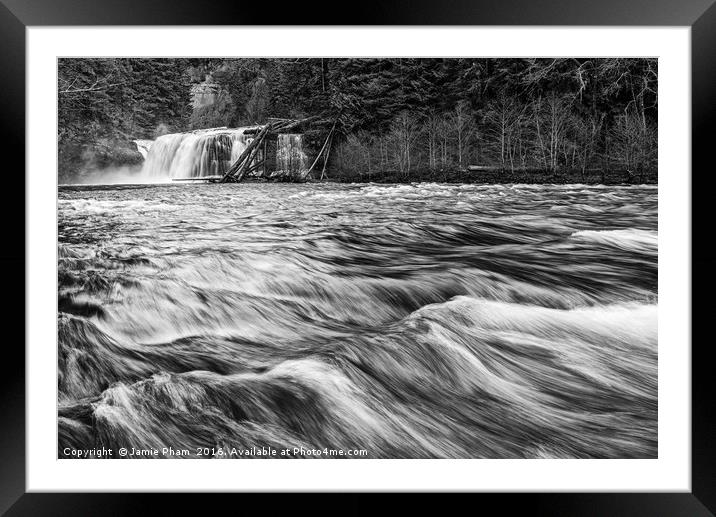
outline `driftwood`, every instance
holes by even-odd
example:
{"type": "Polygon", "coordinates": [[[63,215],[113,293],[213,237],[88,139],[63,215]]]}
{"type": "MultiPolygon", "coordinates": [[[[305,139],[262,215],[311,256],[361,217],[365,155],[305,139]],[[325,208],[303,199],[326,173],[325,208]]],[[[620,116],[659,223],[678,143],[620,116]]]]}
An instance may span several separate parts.
{"type": "Polygon", "coordinates": [[[265,135],[256,138],[260,140],[250,153],[234,176],[234,181],[241,181],[250,168],[252,168],[252,163],[255,159],[259,151],[261,146],[261,142],[265,137],[265,135]]]}
{"type": "Polygon", "coordinates": [[[326,177],[325,174],[327,164],[332,146],[333,134],[330,134],[330,139],[328,144],[328,148],[325,156],[320,178],[322,180],[326,177]]]}
{"type": "Polygon", "coordinates": [[[239,181],[243,178],[244,171],[247,165],[251,164],[251,159],[255,156],[255,152],[259,147],[269,130],[272,124],[268,124],[263,127],[237,159],[228,169],[220,181],[220,183],[224,183],[230,181],[230,180],[239,181]]]}
{"type": "Polygon", "coordinates": [[[267,155],[268,157],[267,150],[267,141],[268,140],[264,139],[263,152],[263,157],[264,159],[262,163],[263,163],[263,168],[261,174],[261,176],[266,176],[267,170],[266,163],[267,165],[267,155]]]}
{"type": "MultiPolygon", "coordinates": [[[[246,175],[254,172],[264,165],[263,174],[266,175],[266,140],[268,136],[272,136],[289,131],[307,123],[324,124],[331,121],[325,119],[321,120],[319,116],[314,116],[299,120],[270,118],[267,124],[258,127],[253,140],[244,150],[218,181],[219,183],[234,182],[241,182],[246,175]],[[264,149],[262,162],[258,163],[253,163],[262,147],[264,149]]],[[[322,147],[310,168],[306,171],[300,174],[300,180],[305,180],[311,172],[326,149],[330,152],[329,142],[332,142],[337,120],[333,120],[333,125],[322,147]]],[[[322,175],[324,174],[328,153],[326,153],[322,175]]]]}
{"type": "Polygon", "coordinates": [[[254,172],[263,166],[267,163],[267,159],[263,159],[259,162],[255,163],[255,164],[248,167],[244,172],[244,176],[250,174],[254,172]]]}
{"type": "Polygon", "coordinates": [[[313,163],[309,169],[302,175],[301,180],[305,180],[312,171],[319,159],[326,149],[335,129],[337,123],[337,119],[333,125],[321,149],[317,155],[313,163]]]}
{"type": "Polygon", "coordinates": [[[310,123],[319,123],[319,116],[314,116],[299,120],[291,119],[269,119],[268,125],[271,126],[271,133],[284,132],[293,129],[303,124],[310,123]]]}
{"type": "Polygon", "coordinates": [[[194,181],[209,182],[213,183],[221,180],[222,176],[220,175],[210,175],[208,176],[191,177],[185,178],[172,178],[172,181],[177,182],[190,182],[194,181]]]}

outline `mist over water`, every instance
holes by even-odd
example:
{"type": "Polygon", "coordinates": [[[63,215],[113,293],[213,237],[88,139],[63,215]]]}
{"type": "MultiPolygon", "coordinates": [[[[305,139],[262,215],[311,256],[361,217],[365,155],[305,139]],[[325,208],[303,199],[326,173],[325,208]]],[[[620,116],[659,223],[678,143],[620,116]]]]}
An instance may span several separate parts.
{"type": "Polygon", "coordinates": [[[65,448],[214,448],[293,447],[366,450],[369,458],[542,458],[547,457],[652,458],[657,456],[657,193],[656,187],[414,184],[410,185],[264,184],[168,185],[59,187],[59,456],[65,448]]]}

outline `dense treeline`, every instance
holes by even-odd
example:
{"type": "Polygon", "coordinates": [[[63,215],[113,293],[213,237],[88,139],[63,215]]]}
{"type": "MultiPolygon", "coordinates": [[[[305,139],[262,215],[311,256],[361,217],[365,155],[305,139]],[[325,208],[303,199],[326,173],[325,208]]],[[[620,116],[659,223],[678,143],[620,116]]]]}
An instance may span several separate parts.
{"type": "Polygon", "coordinates": [[[75,175],[83,169],[101,168],[107,166],[141,164],[142,158],[132,143],[133,139],[152,138],[171,130],[183,130],[191,113],[189,90],[192,77],[186,72],[191,63],[184,59],[98,59],[64,58],[58,61],[58,147],[60,175],[66,177],[75,175]]]}
{"type": "Polygon", "coordinates": [[[604,175],[616,171],[623,180],[648,181],[656,179],[658,97],[656,59],[467,59],[422,59],[418,58],[344,59],[313,58],[305,59],[183,59],[61,60],[60,65],[60,142],[78,145],[99,139],[152,137],[160,132],[220,126],[238,126],[264,122],[270,117],[302,118],[316,114],[337,122],[338,135],[328,168],[333,179],[394,180],[469,178],[486,172],[497,178],[511,179],[536,172],[554,180],[566,175],[604,180],[604,175]],[[220,90],[213,104],[191,108],[188,89],[206,78],[220,90]],[[468,169],[483,169],[483,173],[464,173],[468,169]]]}

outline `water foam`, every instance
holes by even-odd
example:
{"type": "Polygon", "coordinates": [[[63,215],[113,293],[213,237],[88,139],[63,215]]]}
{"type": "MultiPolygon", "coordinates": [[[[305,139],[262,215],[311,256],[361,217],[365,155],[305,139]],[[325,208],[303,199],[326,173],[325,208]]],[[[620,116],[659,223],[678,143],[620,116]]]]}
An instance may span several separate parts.
{"type": "Polygon", "coordinates": [[[656,190],[612,188],[626,201],[599,197],[609,188],[505,187],[427,184],[391,186],[241,184],[224,188],[214,185],[60,189],[59,222],[59,447],[245,447],[365,448],[375,458],[657,457],[657,248],[641,241],[656,241],[656,190]],[[615,233],[594,230],[612,228],[644,228],[646,239],[615,233]],[[569,237],[576,227],[589,231],[569,237]]]}
{"type": "Polygon", "coordinates": [[[609,230],[585,230],[572,233],[571,238],[578,240],[594,242],[626,249],[640,250],[646,248],[656,248],[658,245],[658,233],[655,231],[632,228],[627,229],[609,230]]]}

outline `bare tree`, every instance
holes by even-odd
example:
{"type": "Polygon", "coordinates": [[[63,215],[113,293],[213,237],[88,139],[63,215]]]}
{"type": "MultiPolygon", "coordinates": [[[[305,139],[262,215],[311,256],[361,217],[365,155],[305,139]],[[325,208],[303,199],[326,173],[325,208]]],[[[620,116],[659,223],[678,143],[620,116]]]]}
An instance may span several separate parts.
{"type": "Polygon", "coordinates": [[[366,172],[369,176],[373,172],[372,151],[374,140],[368,133],[361,131],[361,132],[349,134],[343,143],[337,146],[337,155],[341,164],[341,168],[358,173],[362,177],[366,172]]]}
{"type": "Polygon", "coordinates": [[[630,109],[617,118],[610,132],[611,143],[610,148],[613,159],[625,169],[631,178],[638,174],[642,179],[645,172],[653,167],[656,156],[656,131],[650,124],[646,124],[639,109],[630,109]]]}
{"type": "Polygon", "coordinates": [[[464,159],[466,156],[467,147],[470,139],[473,135],[474,119],[472,112],[467,102],[462,101],[458,103],[452,111],[448,114],[447,119],[451,127],[455,144],[455,149],[459,168],[462,169],[464,165],[464,159]]]}
{"type": "Polygon", "coordinates": [[[521,145],[521,131],[519,131],[527,106],[520,105],[512,98],[503,95],[488,104],[484,120],[489,134],[496,143],[500,166],[502,170],[506,170],[508,161],[513,172],[517,152],[513,147],[521,145]]]}
{"type": "Polygon", "coordinates": [[[402,112],[392,122],[390,128],[390,137],[394,153],[394,159],[398,169],[402,173],[409,174],[412,165],[411,161],[413,148],[419,134],[419,125],[415,117],[408,112],[402,112]]]}
{"type": "Polygon", "coordinates": [[[443,114],[439,120],[438,126],[439,148],[441,166],[442,170],[449,166],[451,162],[450,155],[450,148],[449,144],[451,132],[451,126],[447,116],[443,114]]]}
{"type": "Polygon", "coordinates": [[[603,113],[599,114],[591,113],[584,117],[580,117],[575,120],[575,134],[579,149],[577,159],[581,173],[582,181],[586,176],[586,170],[589,164],[594,160],[599,136],[602,130],[605,117],[603,113]]]}
{"type": "Polygon", "coordinates": [[[441,128],[441,117],[435,110],[431,110],[424,119],[424,131],[427,142],[429,168],[433,170],[437,168],[437,162],[439,151],[441,128]]]}
{"type": "Polygon", "coordinates": [[[532,113],[537,135],[537,145],[540,152],[545,169],[550,171],[555,175],[559,169],[560,161],[560,154],[563,154],[566,144],[567,135],[571,118],[571,110],[572,98],[564,96],[558,96],[554,93],[544,99],[539,97],[533,105],[532,113]]]}

